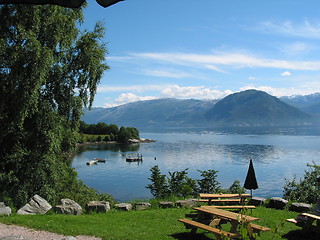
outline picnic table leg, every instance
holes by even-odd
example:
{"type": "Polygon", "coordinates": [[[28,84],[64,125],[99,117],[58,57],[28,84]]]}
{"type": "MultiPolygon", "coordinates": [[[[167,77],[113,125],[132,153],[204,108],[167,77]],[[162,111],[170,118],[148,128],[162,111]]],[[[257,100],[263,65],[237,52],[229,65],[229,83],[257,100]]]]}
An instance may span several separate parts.
{"type": "Polygon", "coordinates": [[[239,224],[237,221],[232,221],[230,222],[231,224],[230,232],[233,233],[238,233],[237,228],[239,224]]]}
{"type": "Polygon", "coordinates": [[[222,236],[219,234],[213,234],[215,235],[215,239],[220,240],[222,239],[222,236]]]}
{"type": "Polygon", "coordinates": [[[247,228],[248,234],[250,239],[255,239],[253,235],[254,231],[253,233],[253,229],[250,223],[248,223],[247,228]]]}
{"type": "Polygon", "coordinates": [[[196,232],[198,228],[196,227],[192,227],[191,231],[189,232],[192,234],[196,234],[196,232]]]}
{"type": "Polygon", "coordinates": [[[307,219],[303,225],[302,229],[303,231],[307,231],[311,228],[314,221],[315,220],[311,218],[307,218],[307,219]]]}

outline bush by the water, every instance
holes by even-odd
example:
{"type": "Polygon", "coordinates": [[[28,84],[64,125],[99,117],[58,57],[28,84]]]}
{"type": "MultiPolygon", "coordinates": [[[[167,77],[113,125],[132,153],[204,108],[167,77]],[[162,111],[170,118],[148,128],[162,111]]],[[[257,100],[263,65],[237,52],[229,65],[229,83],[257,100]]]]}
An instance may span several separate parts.
{"type": "Polygon", "coordinates": [[[319,196],[320,190],[320,166],[315,164],[315,162],[311,163],[313,164],[308,164],[306,165],[310,168],[309,169],[305,171],[305,174],[303,178],[298,180],[295,176],[291,181],[287,179],[286,178],[286,183],[284,187],[284,198],[288,200],[307,203],[314,204],[319,196]]]}
{"type": "Polygon", "coordinates": [[[157,165],[150,169],[151,173],[151,177],[147,178],[153,183],[147,185],[146,188],[150,189],[151,194],[156,198],[166,198],[169,196],[185,197],[192,196],[196,197],[200,193],[244,193],[245,189],[240,186],[240,182],[236,179],[234,182],[228,189],[222,189],[220,183],[216,180],[218,171],[212,170],[204,171],[198,170],[200,173],[201,179],[197,180],[188,177],[188,169],[180,171],[169,172],[169,176],[163,175],[157,165]]]}

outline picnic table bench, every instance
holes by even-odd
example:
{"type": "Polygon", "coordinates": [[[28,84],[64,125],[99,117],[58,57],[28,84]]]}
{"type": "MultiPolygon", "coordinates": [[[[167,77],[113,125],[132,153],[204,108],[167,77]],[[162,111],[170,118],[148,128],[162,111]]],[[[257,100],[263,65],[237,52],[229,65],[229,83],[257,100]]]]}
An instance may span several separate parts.
{"type": "Polygon", "coordinates": [[[320,216],[314,214],[308,213],[301,213],[294,219],[286,219],[287,222],[289,222],[293,223],[298,226],[302,227],[302,230],[305,231],[309,231],[320,232],[320,216]],[[315,221],[316,225],[312,225],[315,221]]]}
{"type": "Polygon", "coordinates": [[[250,209],[255,209],[256,207],[257,206],[249,205],[228,205],[222,206],[218,205],[220,206],[216,205],[211,205],[209,206],[202,206],[205,207],[212,207],[220,209],[233,209],[237,210],[250,209]]]}
{"type": "Polygon", "coordinates": [[[221,203],[224,202],[234,202],[241,203],[241,204],[247,201],[247,198],[249,198],[252,196],[249,194],[216,194],[200,193],[200,197],[199,202],[208,202],[208,205],[210,205],[215,202],[221,203]]]}
{"type": "Polygon", "coordinates": [[[211,206],[204,206],[200,207],[196,207],[192,209],[199,211],[196,220],[182,219],[177,220],[184,223],[185,223],[186,227],[191,227],[191,233],[195,233],[198,228],[206,230],[213,233],[219,240],[223,236],[235,238],[240,238],[241,236],[237,229],[240,224],[247,223],[247,227],[249,236],[251,238],[254,232],[265,231],[269,231],[272,229],[250,223],[253,221],[260,219],[258,218],[249,216],[242,214],[237,213],[228,211],[211,206]],[[230,223],[231,227],[229,231],[221,230],[221,225],[226,223],[230,223]],[[209,222],[203,220],[208,219],[208,215],[210,216],[209,222]]]}
{"type": "Polygon", "coordinates": [[[179,219],[177,220],[189,226],[192,228],[191,233],[196,233],[196,230],[199,228],[211,232],[215,235],[216,239],[220,239],[224,236],[230,238],[240,238],[240,234],[236,233],[233,233],[222,230],[205,224],[195,221],[188,219],[179,219]]]}

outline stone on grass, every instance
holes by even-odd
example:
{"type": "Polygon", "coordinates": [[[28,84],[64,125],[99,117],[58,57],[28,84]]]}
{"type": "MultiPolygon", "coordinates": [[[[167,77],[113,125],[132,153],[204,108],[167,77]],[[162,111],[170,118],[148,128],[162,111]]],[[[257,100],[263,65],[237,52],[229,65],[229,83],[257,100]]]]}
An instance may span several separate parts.
{"type": "Polygon", "coordinates": [[[272,197],[274,198],[271,198],[269,203],[268,206],[270,208],[272,208],[282,210],[285,208],[288,202],[287,200],[277,197],[272,197]]]}
{"type": "Polygon", "coordinates": [[[52,207],[47,201],[38,195],[34,195],[30,200],[29,203],[28,203],[17,211],[17,214],[24,215],[32,215],[39,214],[43,215],[47,213],[52,207]]]}
{"type": "Polygon", "coordinates": [[[7,216],[11,215],[11,211],[12,212],[10,207],[6,206],[3,202],[0,202],[0,217],[1,215],[5,215],[7,216]]]}
{"type": "Polygon", "coordinates": [[[160,202],[160,207],[163,208],[173,208],[174,206],[174,202],[170,201],[164,201],[160,202]]]}
{"type": "Polygon", "coordinates": [[[263,206],[265,204],[266,200],[265,198],[257,197],[253,197],[249,200],[248,204],[250,205],[259,206],[263,206]]]}
{"type": "Polygon", "coordinates": [[[73,200],[69,199],[61,199],[59,205],[55,206],[55,211],[58,213],[68,215],[79,215],[82,213],[82,209],[80,205],[73,200]]]}
{"type": "Polygon", "coordinates": [[[303,203],[292,203],[290,207],[289,208],[290,211],[301,212],[310,212],[312,208],[313,207],[309,204],[303,203]]]}
{"type": "Polygon", "coordinates": [[[128,211],[132,210],[132,204],[128,203],[122,203],[118,204],[115,204],[115,207],[119,210],[128,211]]]}
{"type": "Polygon", "coordinates": [[[151,207],[151,204],[147,202],[138,202],[134,204],[134,209],[137,210],[145,210],[151,207]]]}
{"type": "Polygon", "coordinates": [[[91,201],[86,204],[86,211],[89,212],[100,212],[104,213],[109,211],[110,209],[110,203],[107,201],[91,201]]]}
{"type": "Polygon", "coordinates": [[[192,207],[196,207],[198,204],[198,199],[187,199],[185,200],[180,200],[176,201],[176,205],[179,207],[183,207],[187,208],[192,207]]]}

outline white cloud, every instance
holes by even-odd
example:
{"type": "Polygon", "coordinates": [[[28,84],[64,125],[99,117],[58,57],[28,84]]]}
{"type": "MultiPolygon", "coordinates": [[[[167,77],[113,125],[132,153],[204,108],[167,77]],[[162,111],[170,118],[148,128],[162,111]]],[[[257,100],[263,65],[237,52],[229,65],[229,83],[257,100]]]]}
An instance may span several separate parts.
{"type": "Polygon", "coordinates": [[[115,99],[116,104],[120,105],[121,104],[132,102],[148,100],[156,99],[156,97],[152,96],[146,96],[144,97],[136,95],[132,93],[121,93],[117,99],[115,99]]]}
{"type": "Polygon", "coordinates": [[[288,71],[284,71],[286,72],[281,73],[281,76],[291,76],[292,74],[288,71]]]}
{"type": "Polygon", "coordinates": [[[176,85],[169,88],[166,88],[161,91],[160,96],[163,98],[182,98],[187,99],[191,98],[202,99],[215,99],[224,97],[228,95],[232,91],[226,90],[228,91],[220,91],[215,89],[207,88],[203,86],[191,86],[183,87],[176,85]]]}
{"type": "Polygon", "coordinates": [[[212,54],[204,54],[182,53],[167,53],[148,52],[144,53],[136,53],[131,56],[139,58],[150,61],[157,61],[157,63],[161,62],[163,64],[173,64],[187,66],[198,67],[222,72],[221,67],[223,66],[231,67],[236,69],[245,68],[274,68],[279,69],[302,70],[315,71],[320,70],[320,61],[292,61],[280,59],[271,59],[256,57],[252,55],[243,53],[228,53],[228,52],[212,54]],[[220,67],[217,67],[218,64],[220,67]]]}
{"type": "Polygon", "coordinates": [[[255,80],[257,78],[254,76],[249,76],[248,79],[251,80],[255,80]]]}
{"type": "Polygon", "coordinates": [[[190,74],[182,72],[173,71],[163,70],[144,70],[144,74],[151,76],[162,77],[176,78],[180,78],[189,77],[190,75],[190,74]]]}
{"type": "MultiPolygon", "coordinates": [[[[316,92],[320,92],[320,87],[318,86],[314,86],[315,88],[310,87],[306,86],[303,87],[298,89],[294,87],[288,88],[276,88],[268,86],[260,86],[256,87],[252,85],[248,85],[240,88],[239,91],[243,91],[251,89],[253,89],[266,92],[271,95],[274,96],[279,97],[283,96],[300,95],[305,95],[312,94],[316,92]]],[[[313,86],[313,84],[310,85],[313,86]]]]}
{"type": "Polygon", "coordinates": [[[295,24],[290,21],[288,21],[280,23],[276,23],[269,21],[263,22],[259,25],[259,29],[267,33],[273,33],[285,35],[298,37],[305,38],[314,38],[319,39],[320,37],[320,23],[310,23],[309,20],[305,20],[303,23],[299,24],[295,24]]]}
{"type": "Polygon", "coordinates": [[[163,89],[164,88],[169,87],[174,85],[152,85],[148,84],[146,85],[135,85],[117,86],[98,86],[97,91],[98,93],[111,92],[123,92],[127,91],[134,92],[140,92],[153,90],[158,91],[163,89]]]}
{"type": "Polygon", "coordinates": [[[282,45],[282,46],[278,49],[287,55],[292,55],[303,54],[307,53],[314,48],[314,47],[305,43],[301,42],[296,42],[289,44],[287,43],[282,45]]]}

